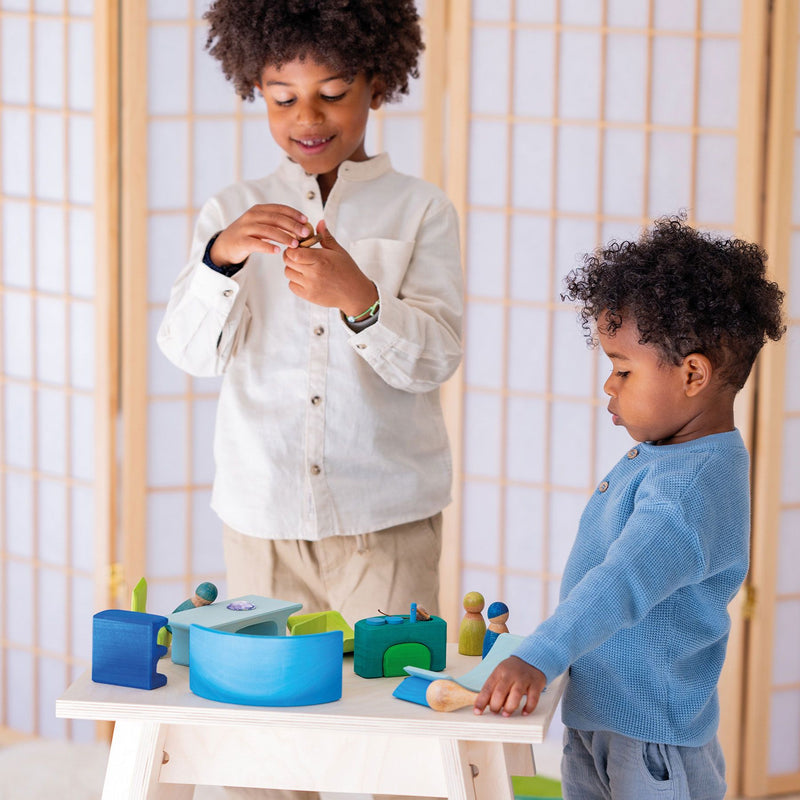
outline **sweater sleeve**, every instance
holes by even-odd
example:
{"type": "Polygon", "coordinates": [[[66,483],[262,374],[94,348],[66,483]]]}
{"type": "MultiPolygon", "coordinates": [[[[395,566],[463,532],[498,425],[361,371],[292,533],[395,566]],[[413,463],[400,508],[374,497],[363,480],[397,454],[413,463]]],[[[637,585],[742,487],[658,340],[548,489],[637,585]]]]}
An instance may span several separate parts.
{"type": "Polygon", "coordinates": [[[550,681],[563,672],[577,659],[599,646],[621,629],[631,627],[644,618],[652,608],[682,587],[702,580],[706,572],[706,562],[693,517],[682,503],[648,500],[637,505],[618,538],[611,544],[603,560],[590,568],[545,621],[521,644],[514,654],[542,671],[550,681]]]}

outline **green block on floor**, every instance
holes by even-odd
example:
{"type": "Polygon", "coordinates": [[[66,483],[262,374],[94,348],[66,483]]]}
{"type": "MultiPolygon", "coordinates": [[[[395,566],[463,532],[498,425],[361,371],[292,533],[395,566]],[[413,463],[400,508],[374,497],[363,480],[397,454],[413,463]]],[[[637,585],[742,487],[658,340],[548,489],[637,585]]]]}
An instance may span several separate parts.
{"type": "Polygon", "coordinates": [[[539,776],[534,777],[512,776],[512,783],[513,789],[516,800],[537,800],[554,799],[561,800],[562,796],[561,791],[561,783],[556,780],[539,776]]]}

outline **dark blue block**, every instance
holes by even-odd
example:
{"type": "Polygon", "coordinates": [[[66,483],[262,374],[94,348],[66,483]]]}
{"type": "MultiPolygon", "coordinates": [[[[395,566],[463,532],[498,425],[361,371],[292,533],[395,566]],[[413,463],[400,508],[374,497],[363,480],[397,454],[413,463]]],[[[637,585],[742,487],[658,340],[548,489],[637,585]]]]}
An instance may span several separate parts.
{"type": "Polygon", "coordinates": [[[154,689],[166,684],[167,677],[156,672],[158,659],[166,654],[167,648],[157,644],[158,631],[169,622],[164,616],[117,609],[96,613],[93,618],[92,679],[95,682],[145,689],[154,689]]]}

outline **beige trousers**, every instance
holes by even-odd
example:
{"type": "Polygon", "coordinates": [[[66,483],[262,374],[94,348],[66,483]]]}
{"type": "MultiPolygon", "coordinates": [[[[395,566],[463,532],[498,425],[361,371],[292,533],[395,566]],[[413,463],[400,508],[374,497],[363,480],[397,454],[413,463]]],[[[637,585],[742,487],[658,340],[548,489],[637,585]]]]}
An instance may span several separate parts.
{"type": "MultiPolygon", "coordinates": [[[[363,535],[326,538],[320,541],[263,539],[244,535],[224,525],[223,538],[228,597],[253,594],[303,603],[302,614],[330,610],[339,611],[351,627],[359,620],[379,613],[398,614],[407,613],[412,601],[433,614],[438,613],[439,568],[442,517],[440,513],[430,518],[363,535]]],[[[240,800],[318,800],[317,792],[229,788],[226,796],[240,800]]],[[[392,795],[394,800],[406,800],[392,795]]]]}

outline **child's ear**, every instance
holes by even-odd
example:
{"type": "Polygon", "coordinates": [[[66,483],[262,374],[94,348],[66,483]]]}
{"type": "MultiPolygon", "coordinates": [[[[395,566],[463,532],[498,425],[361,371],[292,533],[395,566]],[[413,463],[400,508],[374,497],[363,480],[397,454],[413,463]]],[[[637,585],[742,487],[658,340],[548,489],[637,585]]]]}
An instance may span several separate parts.
{"type": "Polygon", "coordinates": [[[380,108],[384,101],[385,97],[386,85],[382,78],[375,76],[372,80],[371,86],[372,90],[372,96],[370,106],[371,110],[376,110],[380,108]]]}
{"type": "Polygon", "coordinates": [[[682,365],[684,376],[684,386],[687,397],[694,397],[708,387],[711,382],[713,371],[713,367],[710,361],[705,355],[697,353],[692,353],[685,357],[682,365]]]}

